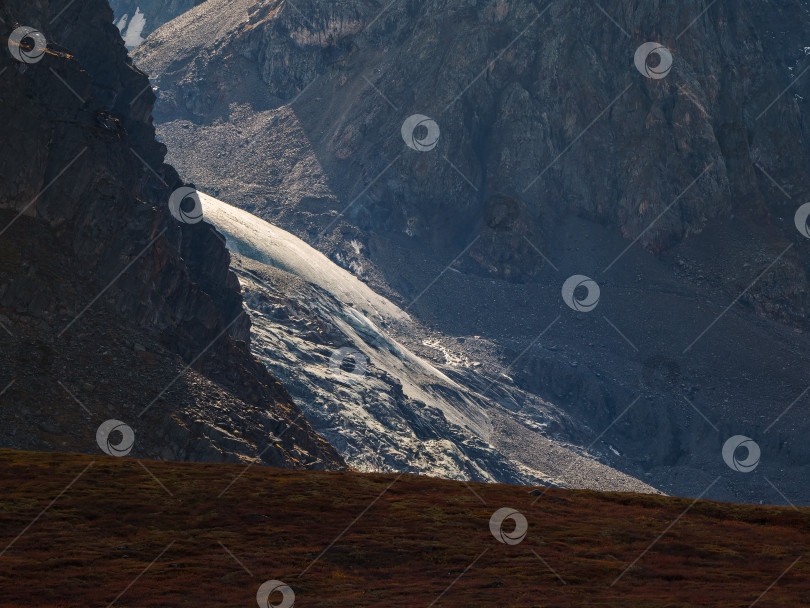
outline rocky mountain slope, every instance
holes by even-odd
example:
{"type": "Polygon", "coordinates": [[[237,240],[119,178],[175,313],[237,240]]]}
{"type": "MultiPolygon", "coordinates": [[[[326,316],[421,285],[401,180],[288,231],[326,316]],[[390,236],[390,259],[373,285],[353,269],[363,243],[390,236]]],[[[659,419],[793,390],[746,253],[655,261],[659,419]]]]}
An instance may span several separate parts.
{"type": "MultiPolygon", "coordinates": [[[[808,238],[794,225],[794,214],[810,193],[808,118],[808,2],[718,0],[585,2],[479,0],[466,3],[364,0],[335,3],[315,0],[209,0],[155,31],[134,53],[135,63],[153,78],[159,136],[169,147],[171,160],[209,193],[276,224],[310,243],[443,337],[445,351],[460,339],[485,349],[489,374],[506,374],[523,391],[553,404],[590,430],[579,444],[595,452],[616,456],[665,491],[744,500],[810,501],[802,480],[809,461],[807,397],[808,238]],[[721,448],[736,435],[755,438],[763,457],[755,474],[744,475],[724,465],[721,448]],[[560,291],[569,276],[589,276],[600,288],[601,300],[590,312],[567,306],[560,291]],[[634,55],[649,41],[666,49],[634,65],[634,55]],[[673,60],[663,79],[653,73],[667,56],[673,60]],[[716,474],[725,475],[728,491],[710,485],[716,474]]],[[[506,392],[497,398],[518,412],[527,402],[506,392]]]]}
{"type": "Polygon", "coordinates": [[[617,460],[613,453],[602,462],[577,448],[576,440],[587,434],[577,418],[521,389],[504,377],[490,377],[481,362],[470,359],[461,349],[445,350],[441,360],[428,354],[440,344],[440,337],[420,326],[412,317],[304,242],[267,222],[202,194],[204,216],[226,236],[229,249],[237,251],[232,266],[238,275],[252,323],[251,345],[255,354],[287,387],[317,432],[330,441],[354,468],[364,471],[401,471],[456,479],[529,484],[533,483],[654,492],[654,488],[634,477],[640,470],[620,472],[610,465],[617,460]],[[494,396],[505,389],[525,404],[518,413],[494,396]]]}
{"type": "MultiPolygon", "coordinates": [[[[803,606],[810,591],[810,564],[805,557],[810,536],[809,509],[735,505],[658,496],[549,489],[539,501],[526,487],[446,481],[407,475],[305,472],[223,464],[146,463],[164,487],[154,482],[134,460],[0,451],[0,492],[8,499],[1,516],[0,607],[27,607],[108,605],[155,607],[176,606],[255,606],[256,595],[270,581],[298,606],[347,607],[478,606],[620,606],[632,608],[747,606],[803,606]],[[15,539],[41,508],[72,480],[76,481],[37,523],[15,539]],[[506,507],[507,521],[495,518],[506,507]],[[236,475],[240,480],[220,494],[236,475]]],[[[259,606],[286,606],[278,589],[259,606]]]]}
{"type": "Polygon", "coordinates": [[[171,214],[168,198],[183,183],[174,169],[164,163],[166,148],[155,140],[151,117],[154,99],[147,78],[132,66],[105,0],[58,4],[45,1],[0,1],[0,20],[9,52],[0,57],[2,140],[8,144],[0,157],[0,387],[0,446],[63,451],[121,451],[139,456],[183,460],[246,461],[287,466],[333,469],[346,466],[334,448],[312,430],[285,390],[249,352],[250,319],[243,309],[238,280],[229,269],[230,258],[222,237],[208,224],[184,224],[171,214]]]}
{"type": "Polygon", "coordinates": [[[126,38],[131,37],[132,46],[136,46],[153,31],[162,25],[203,2],[203,0],[110,0],[110,5],[114,12],[114,21],[126,38]],[[132,29],[128,36],[129,27],[132,29]]]}

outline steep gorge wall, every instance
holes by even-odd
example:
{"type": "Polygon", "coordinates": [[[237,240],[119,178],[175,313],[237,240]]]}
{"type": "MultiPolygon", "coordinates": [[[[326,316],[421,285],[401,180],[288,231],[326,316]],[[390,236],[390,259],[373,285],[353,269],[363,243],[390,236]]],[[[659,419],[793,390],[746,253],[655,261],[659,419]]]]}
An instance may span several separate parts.
{"type": "MultiPolygon", "coordinates": [[[[312,431],[281,385],[249,353],[250,321],[243,310],[238,281],[229,269],[230,256],[220,235],[208,224],[184,225],[170,216],[168,196],[183,183],[174,169],[164,163],[166,148],[155,140],[151,111],[155,99],[147,78],[132,65],[115,26],[111,9],[104,0],[58,4],[45,1],[2,0],[0,18],[7,37],[20,26],[36,28],[48,43],[43,55],[35,61],[19,62],[5,52],[0,59],[3,86],[0,92],[0,139],[5,143],[0,158],[0,205],[5,245],[1,291],[6,321],[23,329],[31,318],[43,320],[36,339],[52,352],[61,353],[64,340],[82,340],[95,308],[115,313],[122,332],[140,330],[195,371],[221,387],[246,410],[256,411],[249,430],[255,441],[252,454],[254,458],[273,433],[288,432],[283,444],[266,450],[264,461],[284,466],[299,466],[306,460],[321,468],[344,466],[334,449],[312,431]],[[33,263],[37,256],[59,260],[51,277],[33,263]]],[[[36,369],[36,357],[27,373],[46,379],[47,369],[36,369]]],[[[130,402],[144,398],[139,387],[132,384],[130,402]]],[[[104,345],[86,344],[88,353],[104,345]]],[[[15,401],[14,389],[4,397],[15,401]]]]}

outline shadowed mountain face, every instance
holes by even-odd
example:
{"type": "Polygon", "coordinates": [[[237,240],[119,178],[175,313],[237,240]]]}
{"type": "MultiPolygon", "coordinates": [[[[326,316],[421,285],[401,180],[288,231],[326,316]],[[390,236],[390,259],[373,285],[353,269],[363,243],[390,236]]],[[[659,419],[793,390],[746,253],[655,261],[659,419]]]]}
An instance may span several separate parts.
{"type": "MultiPolygon", "coordinates": [[[[591,430],[579,441],[592,452],[611,455],[664,491],[699,495],[720,475],[708,496],[783,502],[774,485],[792,500],[810,501],[801,479],[808,462],[807,372],[808,240],[794,224],[794,214],[809,195],[807,2],[701,1],[529,2],[347,1],[209,0],[155,31],[134,53],[135,63],[151,76],[156,88],[158,135],[169,147],[171,160],[200,187],[303,238],[444,336],[490,346],[484,375],[507,376],[520,388],[559,406],[591,430]],[[737,434],[755,439],[763,455],[755,474],[742,474],[723,463],[722,447],[737,434]],[[567,278],[581,275],[566,292],[567,278]]],[[[502,404],[519,413],[525,402],[499,393],[502,404]]]]}
{"type": "Polygon", "coordinates": [[[0,17],[10,51],[0,56],[2,136],[7,148],[0,158],[0,299],[1,343],[0,446],[19,448],[99,452],[104,420],[118,420],[134,431],[134,444],[128,431],[114,434],[135,455],[183,460],[246,461],[288,466],[335,469],[346,466],[335,450],[309,427],[285,390],[249,352],[250,325],[222,236],[206,224],[183,224],[170,214],[169,196],[182,182],[173,168],[164,164],[165,146],[156,142],[150,116],[154,99],[147,78],[132,66],[106,1],[98,0],[55,6],[47,2],[0,1],[0,17]]]}

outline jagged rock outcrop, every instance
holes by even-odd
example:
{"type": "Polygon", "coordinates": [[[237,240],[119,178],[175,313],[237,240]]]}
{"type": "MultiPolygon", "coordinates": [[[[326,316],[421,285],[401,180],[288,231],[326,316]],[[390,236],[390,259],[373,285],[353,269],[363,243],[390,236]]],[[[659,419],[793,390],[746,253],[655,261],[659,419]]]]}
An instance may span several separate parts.
{"type": "MultiPolygon", "coordinates": [[[[0,14],[7,38],[20,25],[39,30],[48,44],[38,61],[19,62],[5,52],[0,59],[3,151],[0,155],[0,204],[2,247],[0,262],[0,309],[3,332],[2,446],[27,448],[96,451],[95,430],[105,418],[119,418],[134,428],[137,439],[132,455],[198,460],[252,460],[280,466],[344,467],[339,454],[310,428],[284,388],[249,354],[250,324],[222,237],[208,224],[185,225],[173,218],[168,207],[169,194],[183,183],[173,168],[164,164],[165,148],[155,140],[151,117],[154,95],[145,76],[131,65],[107,2],[94,0],[53,7],[48,1],[2,0],[0,14]]],[[[29,36],[21,42],[25,50],[35,41],[29,36]]]]}

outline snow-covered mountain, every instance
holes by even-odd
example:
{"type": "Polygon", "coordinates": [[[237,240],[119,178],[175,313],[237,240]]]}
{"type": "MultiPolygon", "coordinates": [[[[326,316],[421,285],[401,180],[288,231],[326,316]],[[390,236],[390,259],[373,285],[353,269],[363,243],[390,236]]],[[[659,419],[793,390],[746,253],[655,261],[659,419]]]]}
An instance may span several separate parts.
{"type": "Polygon", "coordinates": [[[368,287],[356,277],[295,236],[244,211],[200,193],[206,219],[226,235],[228,248],[234,253],[232,267],[238,275],[253,323],[252,350],[285,385],[316,430],[337,447],[348,463],[363,471],[405,471],[452,478],[519,483],[536,483],[655,491],[652,487],[589,456],[565,440],[563,429],[577,428],[577,423],[549,404],[510,385],[511,398],[518,396],[527,405],[519,413],[506,410],[494,397],[493,380],[505,385],[512,383],[506,375],[498,378],[458,347],[454,353],[441,346],[448,338],[432,336],[403,310],[368,287]],[[444,364],[419,355],[405,343],[444,348],[444,364]]]}

